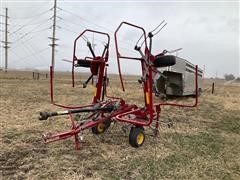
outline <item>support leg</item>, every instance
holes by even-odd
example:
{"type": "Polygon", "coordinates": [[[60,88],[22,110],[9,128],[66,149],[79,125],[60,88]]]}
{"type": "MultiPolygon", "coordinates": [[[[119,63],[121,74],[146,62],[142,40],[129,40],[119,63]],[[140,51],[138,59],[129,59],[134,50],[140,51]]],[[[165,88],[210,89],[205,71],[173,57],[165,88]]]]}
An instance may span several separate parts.
{"type": "Polygon", "coordinates": [[[78,135],[79,134],[75,134],[75,146],[76,150],[80,150],[80,143],[78,135]]]}
{"type": "Polygon", "coordinates": [[[158,105],[156,108],[156,110],[157,114],[155,127],[154,136],[157,137],[159,133],[159,121],[161,109],[158,105]]]}

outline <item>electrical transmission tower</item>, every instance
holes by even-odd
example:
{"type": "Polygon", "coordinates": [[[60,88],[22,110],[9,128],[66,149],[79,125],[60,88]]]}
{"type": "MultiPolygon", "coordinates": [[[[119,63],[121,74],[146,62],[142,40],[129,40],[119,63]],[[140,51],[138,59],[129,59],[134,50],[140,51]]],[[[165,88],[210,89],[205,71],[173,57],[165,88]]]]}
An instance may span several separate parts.
{"type": "Polygon", "coordinates": [[[9,46],[10,42],[8,42],[8,32],[9,34],[8,29],[8,24],[9,26],[8,21],[8,17],[9,19],[8,14],[8,8],[6,8],[5,11],[5,16],[4,15],[0,15],[6,18],[5,19],[5,23],[0,23],[5,25],[5,39],[4,41],[0,41],[3,43],[4,43],[3,49],[4,48],[5,50],[5,72],[7,72],[8,66],[8,48],[10,48],[9,46]]]}
{"type": "Polygon", "coordinates": [[[55,37],[56,33],[56,17],[57,17],[56,15],[57,11],[56,13],[57,9],[57,0],[54,0],[54,5],[53,9],[54,13],[52,19],[53,17],[53,24],[52,29],[53,27],[52,37],[50,37],[48,38],[52,40],[52,43],[50,45],[52,48],[52,57],[51,64],[53,72],[54,72],[55,64],[55,46],[59,45],[55,43],[57,42],[54,41],[59,40],[55,37]]]}

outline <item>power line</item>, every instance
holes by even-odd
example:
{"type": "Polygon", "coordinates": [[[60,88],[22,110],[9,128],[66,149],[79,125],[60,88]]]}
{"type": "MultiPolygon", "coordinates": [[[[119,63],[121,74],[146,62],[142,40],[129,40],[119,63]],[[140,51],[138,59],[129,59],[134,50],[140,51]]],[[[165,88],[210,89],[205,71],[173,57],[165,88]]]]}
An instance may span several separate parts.
{"type": "Polygon", "coordinates": [[[23,40],[22,38],[21,41],[22,42],[21,47],[22,47],[21,50],[25,51],[25,53],[29,55],[22,57],[18,56],[15,52],[14,54],[20,58],[18,59],[26,59],[33,56],[36,58],[33,58],[33,61],[36,62],[34,63],[42,66],[46,66],[42,63],[43,56],[42,59],[39,57],[35,55],[42,53],[47,49],[49,48],[45,48],[40,50],[35,50],[28,40],[25,39],[25,41],[22,41],[23,40]],[[27,44],[26,42],[27,40],[27,44]],[[30,55],[29,53],[30,51],[30,55]]]}
{"type": "Polygon", "coordinates": [[[47,10],[42,12],[34,15],[33,16],[21,17],[11,17],[11,19],[12,19],[19,20],[17,19],[21,20],[26,19],[30,19],[41,16],[42,15],[48,12],[49,12],[50,9],[47,10]]]}
{"type": "Polygon", "coordinates": [[[9,31],[10,31],[16,27],[19,27],[23,25],[13,25],[13,23],[11,23],[11,20],[9,20],[11,24],[11,28],[10,26],[9,31]]]}
{"type": "MultiPolygon", "coordinates": [[[[31,43],[30,41],[25,38],[24,38],[27,43],[29,46],[30,47],[32,48],[33,51],[34,49],[35,55],[40,53],[38,52],[41,51],[32,44],[31,43]]],[[[41,60],[45,58],[40,54],[39,56],[41,56],[38,58],[41,58],[40,61],[43,61],[41,60]]],[[[46,48],[45,47],[45,49],[46,49],[46,48]]]]}
{"type": "MultiPolygon", "coordinates": [[[[42,49],[37,52],[38,53],[35,52],[23,57],[21,57],[16,53],[12,50],[11,51],[20,59],[17,59],[21,61],[27,59],[35,55],[40,54],[44,52],[49,49],[48,47],[43,49],[42,49]]],[[[25,62],[27,61],[22,61],[25,62]]]]}
{"type": "MultiPolygon", "coordinates": [[[[68,23],[71,24],[75,25],[76,26],[80,26],[84,28],[88,28],[87,27],[74,22],[68,21],[62,18],[63,21],[68,23]]],[[[74,31],[66,28],[64,27],[61,28],[66,31],[71,32],[78,34],[79,32],[74,31]]],[[[132,51],[126,48],[127,47],[120,46],[118,47],[122,47],[121,48],[129,51],[132,51]]],[[[101,43],[104,42],[95,38],[95,40],[101,42],[101,43]]],[[[124,42],[127,44],[131,46],[134,45],[129,43],[124,42]]],[[[87,36],[83,36],[87,39],[90,37],[87,36]]],[[[119,40],[122,41],[124,40],[119,40]]]]}
{"type": "Polygon", "coordinates": [[[25,1],[26,2],[28,1],[28,3],[30,2],[35,3],[39,3],[37,4],[41,3],[41,4],[36,6],[35,4],[29,8],[28,7],[19,5],[20,6],[11,7],[11,10],[15,10],[14,11],[18,10],[22,10],[26,11],[26,8],[30,9],[34,12],[35,12],[40,9],[45,8],[45,6],[50,6],[47,4],[51,1],[49,0],[44,0],[46,1],[40,0],[36,0],[34,1],[30,0],[20,0],[22,1],[16,0],[8,0],[11,4],[11,1],[14,2],[20,3],[25,1]],[[37,7],[33,9],[32,7],[37,7]]]}
{"type": "MultiPolygon", "coordinates": [[[[27,23],[21,26],[21,27],[14,31],[9,34],[9,35],[13,35],[14,34],[22,29],[27,26],[34,21],[36,21],[36,18],[35,18],[31,20],[27,23]]],[[[48,10],[46,11],[45,11],[39,14],[42,14],[37,17],[39,17],[47,13],[48,12],[50,11],[48,10]]]]}
{"type": "MultiPolygon", "coordinates": [[[[13,42],[15,43],[26,36],[32,33],[34,33],[34,29],[35,30],[40,26],[46,23],[47,22],[42,22],[44,23],[39,24],[33,28],[29,31],[27,32],[19,38],[13,42]]],[[[35,32],[37,32],[36,30],[35,32]]]]}
{"type": "MultiPolygon", "coordinates": [[[[40,29],[42,30],[32,32],[32,34],[35,34],[26,40],[31,40],[33,38],[37,35],[40,35],[41,34],[47,30],[51,29],[49,28],[43,28],[45,29],[40,29]],[[40,34],[37,34],[38,33],[40,34]]],[[[40,36],[38,36],[38,37],[39,37],[40,36]]]]}
{"type": "Polygon", "coordinates": [[[70,20],[64,20],[66,19],[62,18],[63,21],[67,23],[72,24],[79,27],[79,26],[83,28],[87,28],[87,27],[74,22],[68,21],[70,20]]]}
{"type": "MultiPolygon", "coordinates": [[[[24,38],[31,34],[35,33],[40,34],[37,32],[46,31],[46,30],[51,28],[47,27],[49,28],[40,29],[40,31],[38,27],[42,26],[44,24],[49,23],[45,21],[49,20],[49,18],[47,19],[41,20],[38,22],[33,22],[37,19],[36,18],[32,19],[34,17],[38,16],[42,16],[50,11],[49,10],[45,11],[44,11],[36,15],[29,18],[27,18],[31,20],[26,23],[15,30],[16,31],[11,32],[11,35],[17,35],[20,37],[13,43],[18,43],[16,42],[20,41],[23,43],[21,44],[23,48],[22,48],[28,55],[30,51],[30,55],[25,56],[24,58],[26,58],[34,56],[33,60],[39,64],[43,65],[41,66],[46,66],[41,63],[41,58],[39,58],[36,54],[42,53],[44,51],[35,50],[32,45],[30,46],[31,42],[30,44],[29,39],[32,39],[34,36],[28,39],[24,38]],[[31,30],[25,33],[21,36],[21,35],[17,33],[25,27],[28,26],[33,26],[31,25],[35,25],[34,27],[30,29],[31,30]],[[23,40],[25,41],[22,41],[23,40]],[[26,42],[28,43],[25,43],[26,42]]],[[[42,49],[45,50],[49,48],[47,48],[42,49]]],[[[42,59],[44,59],[43,56],[42,59]]],[[[41,55],[39,56],[41,57],[41,55]]],[[[15,54],[16,56],[16,53],[15,54]]]]}
{"type": "MultiPolygon", "coordinates": [[[[123,50],[125,53],[128,52],[132,53],[136,51],[134,51],[128,48],[124,47],[120,45],[119,46],[122,50],[123,48],[123,50]]],[[[61,28],[61,29],[68,32],[79,34],[80,33],[66,28],[64,27],[61,28]]],[[[94,38],[94,40],[100,42],[101,44],[104,43],[105,43],[105,42],[96,38],[94,38]]],[[[90,38],[89,36],[85,36],[85,37],[87,40],[88,42],[90,38]]],[[[87,50],[86,52],[88,52],[87,50]]]]}
{"type": "MultiPolygon", "coordinates": [[[[79,34],[79,32],[74,31],[64,27],[61,28],[61,29],[66,31],[69,32],[79,34]]],[[[126,51],[133,52],[133,50],[127,48],[120,45],[118,46],[122,48],[120,49],[124,49],[125,51],[126,53],[126,51]]],[[[101,43],[105,42],[96,38],[94,38],[95,40],[101,43]]],[[[90,41],[88,39],[91,37],[85,36],[84,35],[85,39],[87,39],[87,41],[90,41]]],[[[132,47],[132,44],[131,45],[132,47]]]]}
{"type": "MultiPolygon", "coordinates": [[[[11,60],[15,63],[19,63],[20,64],[19,60],[20,61],[25,63],[23,64],[27,64],[31,66],[35,66],[31,63],[31,65],[29,62],[22,60],[27,58],[23,57],[25,58],[19,56],[16,52],[11,49],[10,50],[17,58],[18,56],[18,59],[16,60],[11,60]]],[[[31,61],[30,60],[30,62],[31,62],[31,61]]]]}
{"type": "MultiPolygon", "coordinates": [[[[30,62],[37,62],[37,64],[43,64],[40,57],[42,56],[42,59],[44,59],[41,53],[43,53],[43,51],[45,51],[49,48],[45,48],[42,50],[35,50],[34,48],[29,41],[29,40],[33,38],[35,36],[33,36],[30,38],[25,38],[29,35],[34,33],[39,35],[39,32],[43,32],[50,28],[39,29],[39,27],[47,23],[46,21],[50,19],[49,18],[47,19],[39,20],[39,22],[36,22],[36,18],[37,19],[41,16],[48,13],[50,11],[48,10],[47,10],[30,17],[26,18],[27,19],[28,19],[27,23],[22,24],[24,25],[18,25],[14,27],[19,27],[10,33],[8,34],[12,35],[16,35],[19,36],[18,39],[13,43],[18,43],[16,42],[20,41],[23,43],[21,44],[22,48],[21,49],[25,51],[28,55],[30,51],[30,55],[29,55],[22,57],[18,56],[14,51],[12,51],[20,60],[25,59],[34,56],[33,61],[30,62]],[[30,30],[22,35],[21,36],[19,32],[27,26],[34,26],[30,30]],[[36,55],[37,53],[38,55],[38,56],[36,55]]],[[[13,18],[15,20],[19,18],[13,18]]],[[[18,19],[22,19],[24,18],[20,18],[18,19]]],[[[5,40],[6,42],[8,41],[6,40],[5,40]]],[[[7,22],[6,24],[8,25],[7,22]]],[[[6,62],[5,64],[7,64],[6,62]]],[[[43,66],[45,66],[44,64],[43,66]]],[[[6,45],[5,46],[6,48],[6,45]]]]}
{"type": "Polygon", "coordinates": [[[32,59],[36,62],[35,63],[43,65],[41,62],[41,59],[37,56],[35,55],[38,54],[38,50],[34,50],[32,46],[29,45],[29,41],[27,44],[25,39],[25,41],[22,40],[24,39],[21,39],[21,43],[22,41],[21,46],[21,50],[25,51],[26,54],[29,54],[30,51],[31,54],[29,55],[36,57],[32,59]]]}
{"type": "MultiPolygon", "coordinates": [[[[114,33],[114,31],[105,27],[95,23],[81,16],[79,16],[79,15],[64,9],[58,7],[58,9],[63,11],[64,12],[72,15],[81,19],[86,22],[102,29],[104,29],[111,32],[112,33],[114,33]]],[[[120,42],[124,42],[124,44],[126,44],[131,47],[134,47],[135,43],[134,41],[134,43],[130,40],[125,39],[124,41],[121,37],[121,35],[119,39],[120,42]]],[[[74,25],[84,27],[82,28],[87,28],[87,27],[82,25],[81,23],[81,25],[75,22],[73,22],[69,20],[61,19],[65,22],[67,22],[74,25]]],[[[126,51],[128,51],[132,53],[134,51],[135,53],[134,48],[130,49],[126,47],[124,47],[120,45],[118,46],[120,47],[126,51]]],[[[66,28],[62,28],[65,29],[65,30],[70,32],[79,33],[74,31],[68,29],[68,31],[66,28]]]]}
{"type": "Polygon", "coordinates": [[[38,22],[35,22],[31,24],[28,24],[28,26],[36,25],[40,24],[44,24],[44,21],[46,23],[47,22],[51,19],[48,18],[46,19],[44,19],[38,22]]]}
{"type": "Polygon", "coordinates": [[[22,60],[23,58],[19,56],[16,52],[11,49],[10,50],[15,56],[19,58],[18,60],[19,60],[18,62],[17,60],[13,60],[13,62],[15,62],[19,63],[20,60],[21,61],[25,63],[27,62],[25,61],[22,61],[22,60]]]}
{"type": "MultiPolygon", "coordinates": [[[[54,10],[54,14],[52,17],[53,23],[52,27],[53,33],[51,38],[52,42],[50,45],[52,48],[52,64],[54,67],[55,63],[55,46],[57,46],[58,45],[54,42],[58,39],[55,37],[56,33],[56,28],[58,27],[56,24],[56,19],[59,18],[65,22],[80,27],[88,28],[87,27],[82,25],[82,24],[66,20],[61,18],[56,15],[57,13],[57,9],[58,9],[62,10],[62,9],[57,7],[57,1],[58,0],[54,0],[56,1],[56,4],[54,1],[54,7],[46,11],[30,17],[25,19],[30,19],[28,22],[23,25],[19,25],[19,28],[14,31],[10,33],[11,35],[15,34],[17,35],[20,37],[15,41],[14,42],[14,46],[18,41],[22,42],[23,39],[25,39],[25,41],[28,41],[38,35],[39,35],[41,31],[42,33],[51,28],[45,28],[40,30],[39,31],[37,27],[42,26],[40,25],[47,23],[45,22],[41,24],[39,24],[43,21],[35,22],[34,22],[36,18],[35,19],[31,19],[37,16],[42,16],[51,10],[54,10]],[[19,36],[19,30],[20,32],[24,27],[28,26],[31,26],[32,25],[36,25],[31,30],[19,36]],[[27,37],[31,34],[36,34],[28,38],[27,37]]],[[[113,32],[113,31],[103,26],[99,25],[76,14],[66,10],[63,10],[64,11],[77,17],[84,21],[94,25],[95,26],[102,28],[100,29],[105,29],[109,31],[113,32]]],[[[62,30],[78,34],[80,33],[69,28],[62,27],[62,30]]],[[[38,50],[36,51],[31,50],[29,51],[33,52],[31,56],[32,56],[38,52],[38,50]]],[[[88,38],[90,38],[85,36],[83,37],[82,37],[85,41],[89,41],[88,38]]],[[[30,46],[30,48],[26,45],[23,43],[25,48],[28,48],[28,50],[31,48],[33,49],[34,48],[30,46]]],[[[104,41],[99,40],[94,37],[94,40],[98,41],[102,43],[104,41]]],[[[120,47],[125,50],[130,51],[130,49],[119,46],[120,47]]],[[[125,42],[124,41],[124,46],[125,46],[129,43],[125,42]]],[[[33,60],[39,59],[39,57],[35,59],[33,60]]],[[[17,18],[12,18],[15,19],[17,18]]]]}
{"type": "Polygon", "coordinates": [[[61,29],[66,31],[78,34],[79,32],[74,31],[64,27],[61,28],[61,29]]]}
{"type": "MultiPolygon", "coordinates": [[[[37,36],[37,37],[41,37],[39,35],[45,32],[45,31],[50,29],[49,26],[48,28],[44,28],[40,30],[32,32],[31,34],[34,34],[32,36],[27,39],[28,40],[30,40],[37,36]]],[[[16,46],[18,44],[19,40],[20,40],[24,37],[20,38],[22,37],[19,38],[15,41],[13,42],[12,47],[16,46]]],[[[27,38],[27,35],[26,36],[27,38]]]]}
{"type": "Polygon", "coordinates": [[[41,63],[41,59],[37,56],[36,55],[37,52],[36,51],[31,49],[31,48],[26,45],[28,44],[22,43],[23,46],[27,51],[24,51],[26,52],[28,51],[29,52],[32,54],[30,55],[35,57],[33,58],[35,62],[40,63],[41,63]]]}
{"type": "MultiPolygon", "coordinates": [[[[114,33],[114,31],[105,27],[105,26],[100,25],[93,22],[81,16],[79,16],[79,15],[64,9],[60,8],[57,9],[63,10],[62,11],[75,16],[90,24],[91,24],[102,29],[104,29],[112,33],[114,33]]],[[[74,23],[70,21],[68,21],[72,24],[76,24],[74,25],[80,26],[86,28],[88,27],[84,26],[83,26],[79,24],[74,22],[74,23]]],[[[130,42],[132,41],[126,40],[130,42]]],[[[107,24],[108,26],[110,25],[108,24],[107,24]]],[[[120,41],[122,41],[121,39],[120,41]]]]}
{"type": "Polygon", "coordinates": [[[64,9],[60,8],[58,8],[64,12],[71,14],[83,20],[84,21],[94,25],[97,27],[102,28],[100,29],[104,29],[108,31],[113,32],[112,30],[105,27],[97,24],[80,16],[79,15],[64,9]]]}

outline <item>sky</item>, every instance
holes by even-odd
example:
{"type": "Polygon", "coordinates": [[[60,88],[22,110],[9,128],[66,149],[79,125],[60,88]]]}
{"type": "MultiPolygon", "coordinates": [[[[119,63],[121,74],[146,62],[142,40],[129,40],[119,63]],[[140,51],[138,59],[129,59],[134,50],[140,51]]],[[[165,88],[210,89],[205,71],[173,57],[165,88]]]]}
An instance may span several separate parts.
{"type": "MultiPolygon", "coordinates": [[[[205,66],[206,77],[223,77],[223,75],[233,73],[236,77],[240,77],[239,29],[239,21],[240,17],[239,6],[239,1],[78,1],[57,0],[57,25],[56,36],[57,40],[55,68],[62,71],[71,71],[71,64],[62,60],[65,59],[71,60],[73,52],[73,43],[76,37],[85,29],[91,29],[109,33],[111,37],[110,48],[109,66],[108,73],[117,73],[116,55],[114,37],[114,32],[118,26],[123,20],[143,27],[148,32],[154,29],[158,24],[164,20],[167,24],[153,39],[153,48],[152,53],[157,54],[165,50],[183,49],[177,53],[178,56],[188,60],[194,64],[198,64],[201,69],[205,66]]],[[[0,0],[0,15],[5,15],[5,8],[8,7],[9,41],[11,42],[9,52],[9,69],[37,69],[42,70],[49,69],[51,62],[51,47],[48,45],[52,42],[48,37],[52,37],[52,29],[53,1],[48,0],[38,1],[22,1],[0,0]]],[[[135,43],[141,34],[138,30],[124,26],[119,33],[119,47],[121,55],[139,56],[134,50],[135,43]]],[[[123,74],[141,74],[140,62],[129,60],[123,60],[121,65],[123,74]]],[[[101,36],[90,33],[87,36],[88,40],[94,44],[96,53],[100,51],[106,39],[101,36]]],[[[77,51],[79,56],[89,56],[90,54],[84,40],[80,38],[77,51]]],[[[1,54],[0,67],[4,67],[5,57],[3,48],[1,43],[1,54]]],[[[4,41],[4,33],[1,32],[0,40],[4,41]]],[[[5,18],[1,16],[0,22],[4,24],[5,18]]],[[[0,30],[4,30],[5,26],[1,23],[0,30]]]]}

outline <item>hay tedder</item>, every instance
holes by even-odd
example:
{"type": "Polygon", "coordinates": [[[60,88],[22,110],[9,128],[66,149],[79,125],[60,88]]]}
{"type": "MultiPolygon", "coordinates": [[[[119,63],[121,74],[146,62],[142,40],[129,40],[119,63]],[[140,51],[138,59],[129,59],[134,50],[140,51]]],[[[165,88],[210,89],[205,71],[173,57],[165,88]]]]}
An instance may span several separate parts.
{"type": "Polygon", "coordinates": [[[164,76],[158,69],[160,67],[170,66],[174,65],[176,61],[175,56],[169,55],[162,53],[155,55],[151,54],[152,44],[152,39],[155,34],[158,34],[153,32],[159,31],[163,22],[153,31],[147,34],[143,28],[127,22],[122,22],[116,30],[114,34],[117,59],[120,80],[123,91],[125,90],[120,66],[120,62],[122,59],[129,60],[135,60],[140,61],[142,72],[141,78],[137,81],[142,85],[144,97],[144,107],[139,107],[135,104],[129,104],[122,98],[109,96],[107,92],[106,82],[107,78],[107,70],[109,55],[110,36],[106,33],[92,30],[85,30],[75,39],[72,64],[72,86],[75,87],[75,80],[74,69],[77,67],[82,67],[89,68],[91,73],[90,77],[83,84],[83,88],[86,88],[89,81],[95,76],[96,81],[96,85],[92,103],[81,106],[67,106],[54,103],[53,98],[53,72],[50,66],[51,84],[51,99],[53,104],[66,110],[62,111],[54,112],[40,112],[39,120],[46,120],[50,117],[64,115],[68,115],[71,122],[71,129],[66,132],[55,134],[47,134],[42,136],[46,144],[47,143],[69,138],[74,136],[76,149],[80,149],[80,143],[79,136],[81,132],[87,129],[91,129],[94,134],[100,134],[105,132],[110,126],[112,122],[119,122],[128,123],[130,127],[129,140],[130,145],[136,148],[140,147],[144,143],[145,137],[145,133],[144,128],[148,127],[152,128],[155,136],[157,136],[159,127],[161,108],[163,106],[194,107],[198,104],[198,81],[197,77],[198,67],[196,66],[195,73],[196,77],[195,82],[196,90],[195,103],[191,105],[178,104],[172,103],[162,103],[154,104],[153,99],[153,77],[159,73],[164,76]],[[124,26],[134,28],[142,33],[142,35],[134,48],[139,53],[140,57],[132,57],[122,56],[120,53],[118,43],[118,31],[124,26]],[[93,57],[87,57],[81,58],[77,57],[76,52],[77,41],[81,38],[84,38],[87,32],[95,33],[107,38],[107,41],[101,54],[96,54],[93,50],[92,44],[87,40],[87,46],[93,57]],[[141,39],[142,45],[138,45],[141,39]]]}

